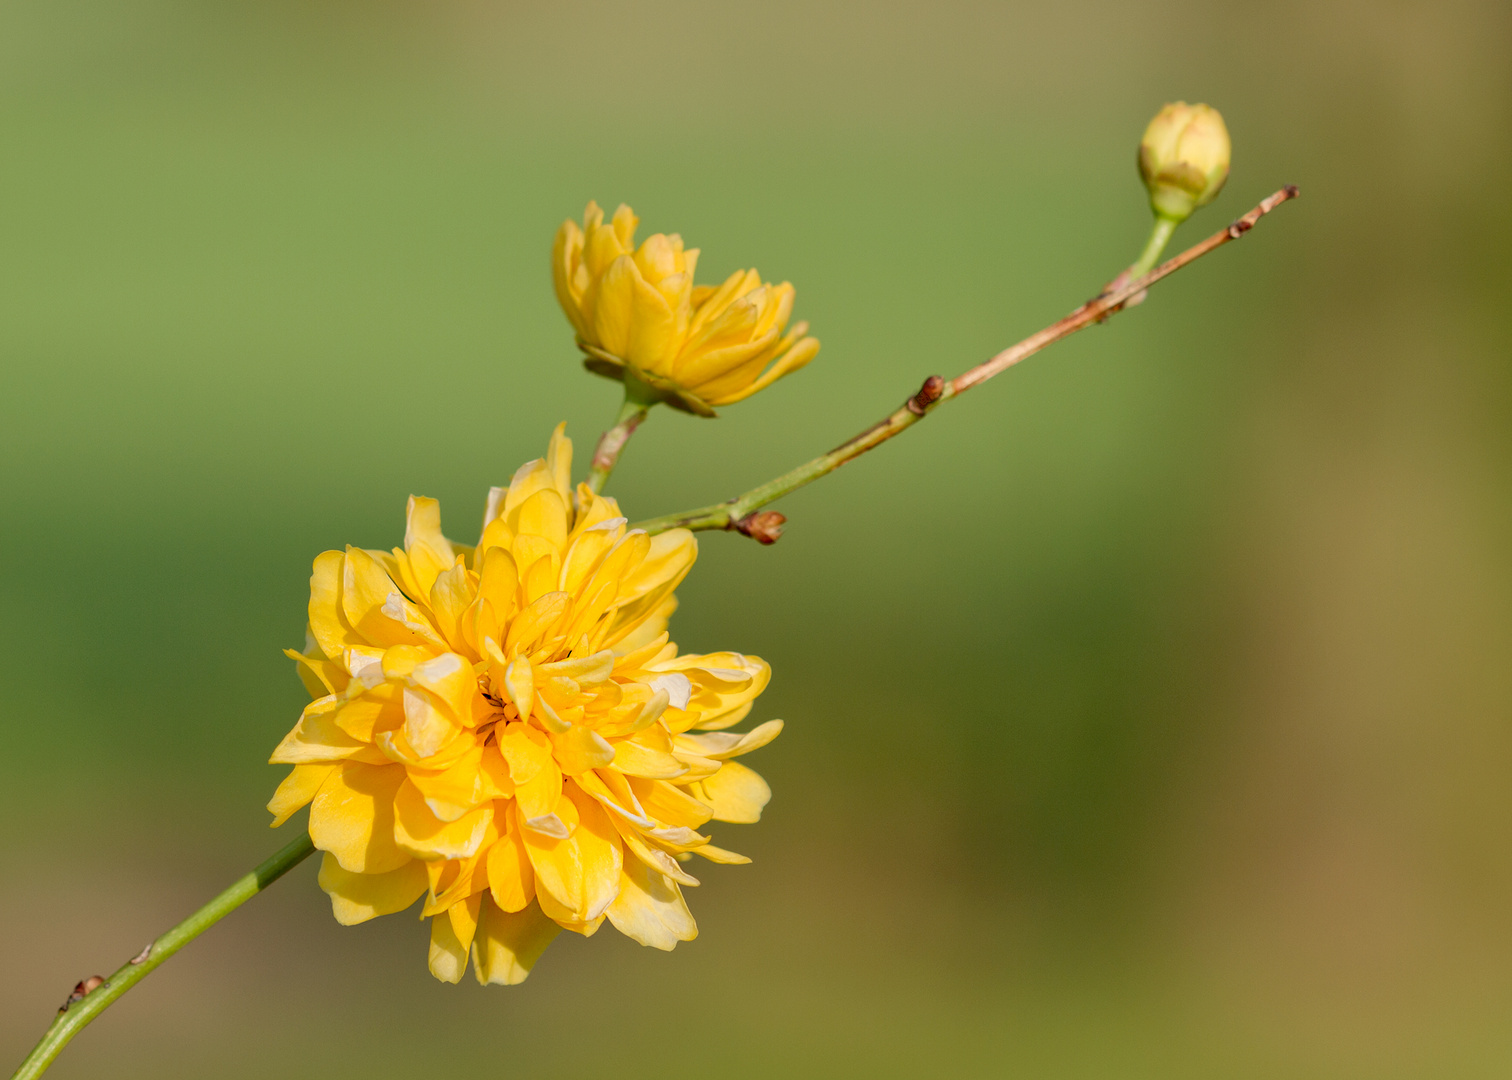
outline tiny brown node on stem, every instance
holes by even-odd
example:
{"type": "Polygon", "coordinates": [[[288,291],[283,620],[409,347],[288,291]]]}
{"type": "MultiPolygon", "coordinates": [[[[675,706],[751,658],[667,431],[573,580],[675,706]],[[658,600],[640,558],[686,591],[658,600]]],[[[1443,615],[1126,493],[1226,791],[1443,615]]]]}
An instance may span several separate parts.
{"type": "Polygon", "coordinates": [[[149,942],[139,954],[132,958],[130,962],[133,965],[138,965],[146,961],[150,957],[153,947],[153,943],[149,942]]]}
{"type": "Polygon", "coordinates": [[[917,394],[910,398],[907,403],[908,410],[918,416],[923,416],[928,407],[940,399],[944,391],[945,382],[941,376],[933,375],[926,379],[917,394]]]}
{"type": "Polygon", "coordinates": [[[67,1012],[72,1005],[80,1001],[90,993],[104,985],[106,980],[101,976],[95,975],[77,983],[68,997],[58,1011],[60,1014],[67,1012]]]}
{"type": "Polygon", "coordinates": [[[786,520],[785,515],[774,511],[765,511],[750,514],[738,520],[733,527],[737,531],[756,540],[764,545],[771,545],[779,539],[784,529],[786,520]]]}

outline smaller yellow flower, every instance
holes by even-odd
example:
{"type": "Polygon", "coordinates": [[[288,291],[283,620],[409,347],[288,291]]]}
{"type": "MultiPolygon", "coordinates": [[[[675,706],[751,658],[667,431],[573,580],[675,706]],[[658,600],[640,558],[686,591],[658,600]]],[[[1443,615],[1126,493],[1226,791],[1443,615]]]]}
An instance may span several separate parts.
{"type": "Polygon", "coordinates": [[[647,401],[663,400],[674,407],[703,416],[714,416],[714,407],[740,401],[808,363],[819,351],[819,341],[806,335],[806,321],[787,328],[795,296],[792,284],[763,283],[755,269],[737,271],[717,287],[694,285],[698,249],[685,250],[680,235],[654,234],[636,248],[633,237],[639,220],[628,206],[622,204],[607,225],[596,203],[588,203],[582,228],[569,219],[558,231],[553,252],[553,276],[557,298],[574,328],[589,371],[625,382],[628,392],[647,401]]]}
{"type": "Polygon", "coordinates": [[[1175,102],[1165,106],[1150,123],[1141,142],[1138,160],[1141,174],[1150,193],[1152,207],[1156,214],[1180,222],[1214,199],[1221,190],[1229,174],[1231,151],[1230,137],[1220,112],[1206,105],[1175,102]]]}

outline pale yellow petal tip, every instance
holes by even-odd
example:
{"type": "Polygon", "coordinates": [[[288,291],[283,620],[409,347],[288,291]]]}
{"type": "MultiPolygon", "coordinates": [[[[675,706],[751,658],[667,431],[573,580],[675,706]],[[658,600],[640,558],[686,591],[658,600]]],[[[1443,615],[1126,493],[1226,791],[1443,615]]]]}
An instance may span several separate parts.
{"type": "Polygon", "coordinates": [[[469,956],[467,949],[463,947],[454,930],[450,917],[444,914],[431,918],[431,938],[428,955],[429,970],[435,978],[446,983],[457,984],[466,970],[469,956]]]}

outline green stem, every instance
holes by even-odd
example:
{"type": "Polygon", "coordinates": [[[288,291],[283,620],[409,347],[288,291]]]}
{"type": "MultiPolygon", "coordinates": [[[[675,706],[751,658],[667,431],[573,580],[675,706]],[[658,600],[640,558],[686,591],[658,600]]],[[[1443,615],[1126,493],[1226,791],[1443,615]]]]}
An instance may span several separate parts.
{"type": "Polygon", "coordinates": [[[761,538],[746,517],[761,507],[833,471],[849,461],[910,428],[944,402],[989,379],[1070,334],[1103,321],[1125,308],[1149,287],[1197,259],[1245,235],[1264,216],[1299,193],[1291,184],[1276,192],[1235,222],[1157,267],[1153,266],[1177,223],[1160,218],[1139,263],[1118,277],[1108,289],[1062,318],[949,381],[932,375],[914,397],[881,421],[832,450],[763,485],[725,502],[635,523],[635,527],[654,534],[678,527],[693,530],[732,530],[761,538]],[[1139,269],[1149,259],[1153,268],[1139,269]]]}
{"type": "Polygon", "coordinates": [[[591,490],[596,493],[600,492],[616,465],[622,451],[635,431],[648,415],[650,405],[655,401],[646,401],[627,380],[624,400],[613,426],[604,432],[597,445],[586,482],[591,490]]]}
{"type": "Polygon", "coordinates": [[[309,856],[314,850],[309,834],[305,832],[179,924],[158,938],[137,958],[124,965],[98,987],[62,1010],[37,1045],[15,1073],[12,1080],[30,1080],[41,1075],[74,1036],[118,998],[185,945],[309,856]]]}
{"type": "Polygon", "coordinates": [[[936,391],[932,397],[926,389],[881,421],[831,451],[731,500],[694,510],[637,523],[633,526],[654,534],[673,528],[685,528],[695,531],[719,529],[745,531],[741,524],[743,518],[757,509],[837,469],[843,464],[909,428],[937,404],[956,392],[947,384],[942,392],[936,391]]]}
{"type": "Polygon", "coordinates": [[[1157,215],[1145,248],[1136,262],[1128,269],[1129,278],[1141,277],[1155,267],[1162,253],[1172,237],[1179,222],[1174,219],[1161,215],[1157,215]]]}

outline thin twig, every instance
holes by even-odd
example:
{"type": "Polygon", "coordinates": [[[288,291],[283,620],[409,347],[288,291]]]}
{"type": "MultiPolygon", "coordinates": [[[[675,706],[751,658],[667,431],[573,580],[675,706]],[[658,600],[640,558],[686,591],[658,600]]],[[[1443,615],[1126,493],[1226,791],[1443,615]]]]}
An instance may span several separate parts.
{"type": "Polygon", "coordinates": [[[108,1006],[186,944],[304,860],[314,849],[308,833],[303,831],[300,836],[236,882],[189,917],[154,941],[107,979],[92,978],[77,987],[42,1038],[13,1076],[11,1080],[32,1080],[42,1074],[70,1040],[108,1006]]]}
{"type": "Polygon", "coordinates": [[[911,427],[942,403],[991,378],[1037,352],[1083,328],[1102,321],[1134,302],[1151,286],[1185,266],[1248,232],[1263,216],[1299,194],[1296,186],[1286,185],[1230,225],[1134,280],[1117,279],[1108,289],[1063,318],[949,381],[932,375],[915,395],[890,415],[839,446],[780,477],[725,502],[639,522],[635,526],[653,534],[679,527],[694,530],[735,530],[752,535],[742,524],[749,521],[755,510],[827,474],[911,427]]]}

